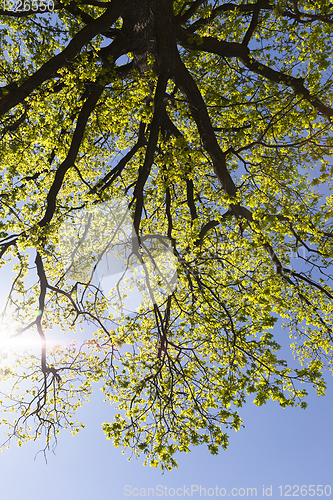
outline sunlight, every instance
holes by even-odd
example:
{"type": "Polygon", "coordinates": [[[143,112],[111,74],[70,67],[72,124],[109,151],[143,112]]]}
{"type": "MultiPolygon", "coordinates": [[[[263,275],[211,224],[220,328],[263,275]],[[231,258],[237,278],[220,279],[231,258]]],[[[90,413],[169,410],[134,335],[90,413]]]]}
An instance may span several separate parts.
{"type": "MultiPolygon", "coordinates": [[[[25,352],[35,354],[40,352],[42,345],[41,340],[37,332],[31,331],[27,331],[15,337],[18,327],[7,327],[5,328],[0,328],[0,365],[7,357],[6,361],[8,364],[8,355],[21,354],[25,352]]],[[[73,342],[72,338],[65,341],[60,341],[54,338],[47,338],[46,345],[47,349],[51,349],[57,346],[65,347],[73,342]]]]}
{"type": "Polygon", "coordinates": [[[7,349],[13,350],[14,349],[22,349],[39,348],[41,347],[41,343],[40,339],[36,338],[29,338],[21,336],[17,337],[13,337],[8,333],[8,329],[4,331],[1,331],[0,344],[0,350],[7,349]]]}

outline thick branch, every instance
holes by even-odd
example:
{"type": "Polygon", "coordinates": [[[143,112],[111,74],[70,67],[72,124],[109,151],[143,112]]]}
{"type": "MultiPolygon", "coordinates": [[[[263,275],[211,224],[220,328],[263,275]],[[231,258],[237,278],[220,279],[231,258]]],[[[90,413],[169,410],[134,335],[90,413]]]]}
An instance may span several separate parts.
{"type": "Polygon", "coordinates": [[[194,194],[193,183],[192,179],[186,179],[187,193],[187,203],[190,210],[191,215],[191,219],[192,221],[198,218],[197,212],[194,200],[194,194]]]}
{"type": "Polygon", "coordinates": [[[103,87],[97,87],[89,96],[83,106],[79,115],[69,151],[66,158],[58,168],[53,183],[47,196],[47,206],[45,214],[43,218],[39,223],[39,227],[43,227],[50,222],[54,214],[56,203],[56,197],[61,187],[66,173],[73,165],[76,159],[81,143],[88,119],[95,107],[97,102],[103,91],[103,87]]]}
{"type": "MultiPolygon", "coordinates": [[[[203,242],[203,240],[205,236],[209,231],[211,229],[219,225],[220,223],[220,221],[215,220],[211,220],[203,226],[199,234],[199,236],[198,240],[195,241],[195,246],[200,246],[203,242]]],[[[231,215],[229,211],[223,215],[231,215]]]]}
{"type": "Polygon", "coordinates": [[[14,245],[16,245],[17,239],[19,238],[15,238],[15,239],[8,242],[4,243],[0,245],[0,260],[9,248],[14,245]]]}
{"type": "Polygon", "coordinates": [[[179,57],[173,77],[176,84],[186,97],[190,107],[191,113],[195,121],[202,141],[205,149],[211,158],[213,163],[213,167],[216,175],[224,190],[229,196],[234,197],[236,194],[236,187],[226,167],[225,155],[220,148],[215,135],[205,103],[199,90],[194,80],[179,57]]]}
{"type": "Polygon", "coordinates": [[[296,78],[281,72],[275,70],[257,61],[248,55],[246,57],[242,56],[239,59],[247,68],[273,82],[282,83],[293,89],[295,93],[302,96],[315,108],[323,115],[330,119],[333,115],[333,109],[325,105],[321,100],[316,97],[311,95],[308,89],[304,85],[304,80],[301,78],[296,78]]]}
{"type": "Polygon", "coordinates": [[[121,0],[115,0],[112,4],[112,6],[107,8],[106,12],[92,23],[84,27],[81,31],[76,34],[65,49],[60,53],[53,57],[31,76],[15,91],[9,93],[0,100],[0,116],[21,102],[33,91],[40,85],[54,74],[58,69],[67,64],[78,54],[82,47],[98,34],[105,30],[116,21],[120,14],[121,10],[121,0]]]}
{"type": "Polygon", "coordinates": [[[253,12],[251,21],[247,31],[243,39],[242,44],[246,46],[248,45],[258,23],[259,15],[262,3],[261,0],[258,0],[257,4],[256,4],[253,12]]]}
{"type": "Polygon", "coordinates": [[[209,52],[214,53],[223,57],[241,57],[245,58],[249,53],[249,49],[244,45],[239,43],[233,42],[227,42],[215,39],[216,38],[208,36],[206,37],[202,37],[197,40],[193,40],[193,36],[188,30],[183,28],[179,28],[177,32],[177,39],[180,44],[185,48],[192,50],[209,52]]]}
{"type": "Polygon", "coordinates": [[[63,5],[63,8],[75,16],[81,18],[81,19],[84,23],[88,24],[94,21],[94,18],[87,13],[83,11],[79,8],[75,2],[70,2],[69,4],[65,5],[63,5]]]}
{"type": "Polygon", "coordinates": [[[154,160],[154,156],[156,148],[162,113],[163,113],[164,105],[163,101],[168,78],[166,72],[165,74],[160,75],[157,84],[154,100],[154,113],[150,128],[150,132],[144,163],[140,171],[133,195],[136,200],[136,206],[135,210],[134,223],[133,223],[136,234],[138,233],[143,205],[143,192],[144,186],[147,180],[154,160]]]}

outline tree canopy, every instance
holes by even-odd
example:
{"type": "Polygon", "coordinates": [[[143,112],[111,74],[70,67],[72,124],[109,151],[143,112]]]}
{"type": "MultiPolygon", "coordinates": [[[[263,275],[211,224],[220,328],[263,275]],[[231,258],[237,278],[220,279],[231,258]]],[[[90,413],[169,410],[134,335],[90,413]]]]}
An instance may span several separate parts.
{"type": "MultiPolygon", "coordinates": [[[[324,368],[332,369],[333,292],[331,278],[333,196],[327,196],[331,175],[333,96],[332,64],[333,4],[326,0],[267,0],[226,2],[217,0],[97,0],[2,2],[1,17],[1,234],[1,264],[14,267],[15,273],[3,316],[3,332],[20,339],[36,334],[41,352],[3,354],[1,376],[8,393],[2,397],[1,406],[14,415],[3,419],[9,438],[20,442],[43,437],[46,449],[54,444],[62,426],[76,433],[82,424],[75,420],[75,410],[88,399],[95,381],[100,383],[106,399],[117,409],[113,422],[102,423],[106,435],[116,445],[146,456],[146,463],[168,469],[176,466],[175,451],[187,451],[194,445],[206,444],[213,455],[228,445],[227,428],[238,430],[243,423],[237,410],[249,399],[259,406],[271,398],[283,407],[306,404],[307,388],[313,386],[320,395],[325,393],[324,368]],[[140,285],[144,299],[135,314],[112,310],[110,297],[95,276],[109,243],[109,229],[119,228],[113,244],[132,271],[127,286],[134,287],[139,263],[144,272],[140,285]],[[46,347],[48,337],[57,326],[65,332],[90,325],[95,331],[82,342],[46,347]],[[289,363],[279,357],[279,348],[290,345],[296,361],[289,363]],[[327,197],[320,194],[319,186],[325,185],[327,197]]],[[[123,275],[114,290],[114,304],[121,301],[119,289],[125,282],[123,275]]]]}

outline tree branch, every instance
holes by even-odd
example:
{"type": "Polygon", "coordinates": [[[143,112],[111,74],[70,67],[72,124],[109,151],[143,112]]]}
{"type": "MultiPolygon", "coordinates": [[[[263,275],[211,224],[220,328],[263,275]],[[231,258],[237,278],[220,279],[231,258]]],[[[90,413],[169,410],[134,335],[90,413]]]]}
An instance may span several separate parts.
{"type": "Polygon", "coordinates": [[[209,52],[214,53],[223,57],[246,57],[249,53],[249,49],[243,44],[238,43],[234,42],[227,42],[215,39],[215,38],[210,36],[200,37],[200,39],[194,39],[193,41],[193,36],[189,30],[180,27],[177,31],[177,39],[178,43],[185,48],[192,50],[209,52]]]}
{"type": "Polygon", "coordinates": [[[294,90],[295,94],[303,96],[306,100],[324,116],[330,119],[333,115],[333,109],[325,105],[321,100],[316,97],[311,95],[307,88],[304,85],[304,80],[301,78],[297,78],[275,70],[255,60],[249,55],[239,57],[240,61],[249,69],[273,82],[285,84],[294,90]]]}
{"type": "Polygon", "coordinates": [[[154,160],[154,156],[157,143],[159,130],[161,122],[161,118],[164,107],[164,103],[163,102],[168,79],[167,73],[162,73],[158,79],[154,100],[154,113],[150,128],[150,133],[145,158],[144,163],[140,171],[133,195],[136,200],[135,214],[133,223],[136,234],[138,235],[139,227],[141,219],[141,214],[143,206],[143,192],[144,186],[147,180],[154,160]]]}
{"type": "Polygon", "coordinates": [[[243,39],[242,44],[246,46],[248,45],[258,23],[259,13],[260,13],[262,1],[258,0],[254,8],[251,21],[247,31],[243,39]]]}
{"type": "Polygon", "coordinates": [[[189,8],[184,14],[176,16],[175,20],[180,24],[182,24],[189,20],[196,12],[200,6],[204,3],[205,0],[195,0],[189,8]]]}
{"type": "Polygon", "coordinates": [[[180,30],[178,34],[181,45],[190,49],[213,53],[225,57],[236,57],[250,70],[264,77],[273,82],[285,84],[294,90],[296,94],[303,96],[308,102],[322,114],[330,119],[333,115],[333,109],[325,105],[321,100],[316,97],[311,95],[307,88],[304,85],[304,80],[301,78],[297,78],[275,70],[257,61],[251,57],[249,50],[245,45],[220,41],[212,37],[204,37],[198,42],[189,42],[186,34],[186,30],[180,30]]]}
{"type": "Polygon", "coordinates": [[[175,83],[186,97],[194,120],[196,124],[205,149],[212,159],[214,171],[225,192],[231,197],[235,197],[236,193],[236,187],[226,167],[225,155],[220,148],[215,135],[205,103],[199,90],[193,78],[179,57],[177,62],[173,76],[175,83]]]}
{"type": "Polygon", "coordinates": [[[121,12],[121,0],[115,0],[112,4],[112,6],[107,8],[106,12],[90,24],[86,26],[74,36],[70,42],[64,50],[49,60],[38,70],[31,76],[16,90],[10,92],[0,100],[0,115],[5,113],[15,106],[20,103],[34,90],[45,81],[51,77],[57,70],[66,65],[78,54],[82,47],[98,34],[105,30],[117,20],[121,12]]]}
{"type": "Polygon", "coordinates": [[[118,163],[116,166],[101,179],[98,182],[91,190],[91,193],[104,190],[108,188],[121,173],[124,169],[129,161],[134,157],[138,150],[146,144],[144,133],[145,132],[146,124],[141,121],[139,128],[138,139],[136,143],[132,148],[118,163]]]}
{"type": "Polygon", "coordinates": [[[64,178],[68,169],[72,167],[76,159],[80,147],[87,122],[90,115],[95,108],[96,104],[104,89],[100,86],[96,86],[93,92],[91,92],[88,98],[82,107],[77,122],[70,148],[65,159],[58,168],[52,185],[47,196],[47,206],[45,214],[43,218],[39,223],[39,227],[43,227],[50,222],[54,214],[56,206],[56,198],[58,193],[61,188],[64,178]]]}

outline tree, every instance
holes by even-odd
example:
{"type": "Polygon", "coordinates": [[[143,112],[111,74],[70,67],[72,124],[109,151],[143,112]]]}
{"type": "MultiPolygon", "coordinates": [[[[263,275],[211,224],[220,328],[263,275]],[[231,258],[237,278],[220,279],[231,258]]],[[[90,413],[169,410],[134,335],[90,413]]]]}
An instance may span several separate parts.
{"type": "Polygon", "coordinates": [[[8,438],[16,437],[20,443],[45,435],[45,450],[54,443],[61,427],[68,427],[75,433],[81,426],[72,418],[76,408],[89,397],[94,382],[102,382],[104,394],[118,410],[113,422],[102,424],[107,437],[122,446],[146,455],[146,463],[168,469],[177,466],[173,454],[205,442],[213,455],[228,445],[227,427],[237,429],[243,424],[237,410],[251,393],[257,406],[272,398],[282,406],[306,406],[304,382],[324,395],[323,369],[332,367],[332,298],[331,276],[332,236],[332,196],[322,197],[315,186],[329,186],[331,174],[333,83],[331,65],[333,11],[328,0],[275,1],[135,0],[40,1],[4,2],[1,13],[1,140],[1,264],[15,263],[16,276],[11,287],[4,324],[15,326],[18,340],[35,331],[41,342],[41,354],[18,354],[2,367],[2,378],[13,379],[13,388],[1,404],[14,413],[14,419],[2,420],[8,427],[8,438]],[[93,277],[105,252],[100,236],[115,210],[114,200],[123,200],[134,229],[125,260],[136,259],[143,269],[148,298],[135,315],[110,313],[110,300],[93,277]],[[92,322],[96,333],[80,345],[73,344],[46,349],[46,337],[57,324],[65,330],[92,322]],[[170,244],[177,267],[177,280],[172,289],[166,289],[161,264],[170,244]],[[289,365],[277,356],[281,344],[288,344],[290,335],[296,363],[289,365]],[[91,238],[88,255],[82,234],[70,234],[80,220],[91,238]],[[275,338],[273,328],[282,317],[285,338],[275,338]],[[72,249],[71,272],[64,265],[64,247],[72,249]],[[107,207],[110,214],[101,219],[94,217],[107,207]],[[93,253],[91,241],[101,246],[93,253]]]}

